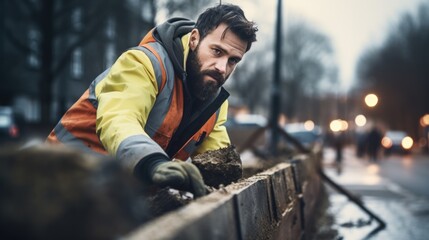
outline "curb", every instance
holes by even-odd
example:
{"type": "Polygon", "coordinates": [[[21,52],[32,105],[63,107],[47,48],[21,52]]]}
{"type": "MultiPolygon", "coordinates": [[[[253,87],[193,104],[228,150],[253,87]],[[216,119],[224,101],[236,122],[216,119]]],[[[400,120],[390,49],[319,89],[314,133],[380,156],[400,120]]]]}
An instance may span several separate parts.
{"type": "Polygon", "coordinates": [[[316,171],[316,164],[320,159],[306,155],[294,157],[292,161],[280,163],[265,171],[221,189],[206,196],[195,200],[189,204],[175,211],[169,213],[143,225],[122,239],[258,239],[303,239],[306,223],[314,220],[313,212],[315,211],[322,187],[321,181],[316,171]]]}

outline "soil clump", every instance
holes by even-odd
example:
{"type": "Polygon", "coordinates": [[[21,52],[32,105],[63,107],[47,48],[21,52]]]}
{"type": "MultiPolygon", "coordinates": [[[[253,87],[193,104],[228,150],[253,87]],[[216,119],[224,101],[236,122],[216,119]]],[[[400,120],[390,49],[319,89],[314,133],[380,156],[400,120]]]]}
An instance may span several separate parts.
{"type": "Polygon", "coordinates": [[[195,164],[200,171],[203,177],[205,184],[211,187],[217,188],[221,185],[225,186],[237,181],[242,178],[243,171],[241,159],[239,154],[233,145],[229,145],[228,147],[217,150],[208,151],[204,153],[198,155],[193,158],[193,164],[195,164]]]}

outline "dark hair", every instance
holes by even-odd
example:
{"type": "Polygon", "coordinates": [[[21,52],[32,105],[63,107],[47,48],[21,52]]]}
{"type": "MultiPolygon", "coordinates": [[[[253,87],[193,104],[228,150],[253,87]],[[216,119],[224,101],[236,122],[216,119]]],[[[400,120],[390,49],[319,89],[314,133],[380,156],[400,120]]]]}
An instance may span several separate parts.
{"type": "Polygon", "coordinates": [[[230,4],[220,4],[216,6],[206,9],[203,13],[199,15],[195,27],[199,30],[200,38],[202,39],[222,23],[229,25],[225,30],[224,34],[229,29],[235,34],[243,41],[247,41],[247,45],[246,52],[250,49],[252,42],[256,42],[256,33],[258,30],[253,21],[247,20],[242,9],[238,6],[230,4]]]}

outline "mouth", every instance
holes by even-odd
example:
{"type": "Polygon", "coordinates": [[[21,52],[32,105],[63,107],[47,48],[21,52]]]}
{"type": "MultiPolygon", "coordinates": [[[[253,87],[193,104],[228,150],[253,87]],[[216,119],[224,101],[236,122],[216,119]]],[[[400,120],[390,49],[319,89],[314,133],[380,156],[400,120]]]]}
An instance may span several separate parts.
{"type": "Polygon", "coordinates": [[[211,73],[207,74],[206,75],[207,78],[205,78],[209,81],[215,82],[218,87],[222,86],[222,85],[224,81],[221,79],[223,79],[222,76],[217,76],[213,74],[209,74],[211,73]]]}
{"type": "Polygon", "coordinates": [[[214,82],[219,83],[218,79],[212,76],[209,75],[208,74],[206,79],[209,81],[210,81],[214,82]]]}

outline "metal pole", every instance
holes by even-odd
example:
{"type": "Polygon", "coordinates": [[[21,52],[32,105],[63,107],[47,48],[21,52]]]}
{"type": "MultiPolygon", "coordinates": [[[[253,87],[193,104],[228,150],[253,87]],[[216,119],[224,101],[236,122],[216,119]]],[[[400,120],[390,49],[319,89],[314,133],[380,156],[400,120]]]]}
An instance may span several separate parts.
{"type": "Polygon", "coordinates": [[[280,112],[280,104],[281,100],[280,91],[280,77],[281,55],[282,23],[282,0],[278,0],[277,13],[276,33],[275,42],[275,59],[274,66],[273,81],[271,93],[271,120],[270,118],[271,136],[270,149],[272,154],[277,155],[277,147],[279,136],[277,129],[279,116],[280,112]]]}
{"type": "Polygon", "coordinates": [[[349,192],[344,188],[336,183],[332,180],[324,173],[322,169],[318,169],[318,172],[322,179],[339,192],[347,197],[350,201],[354,203],[362,210],[369,215],[369,216],[377,221],[379,225],[376,229],[376,230],[380,230],[385,228],[386,227],[386,223],[379,217],[364,205],[364,204],[360,199],[349,192]]]}

